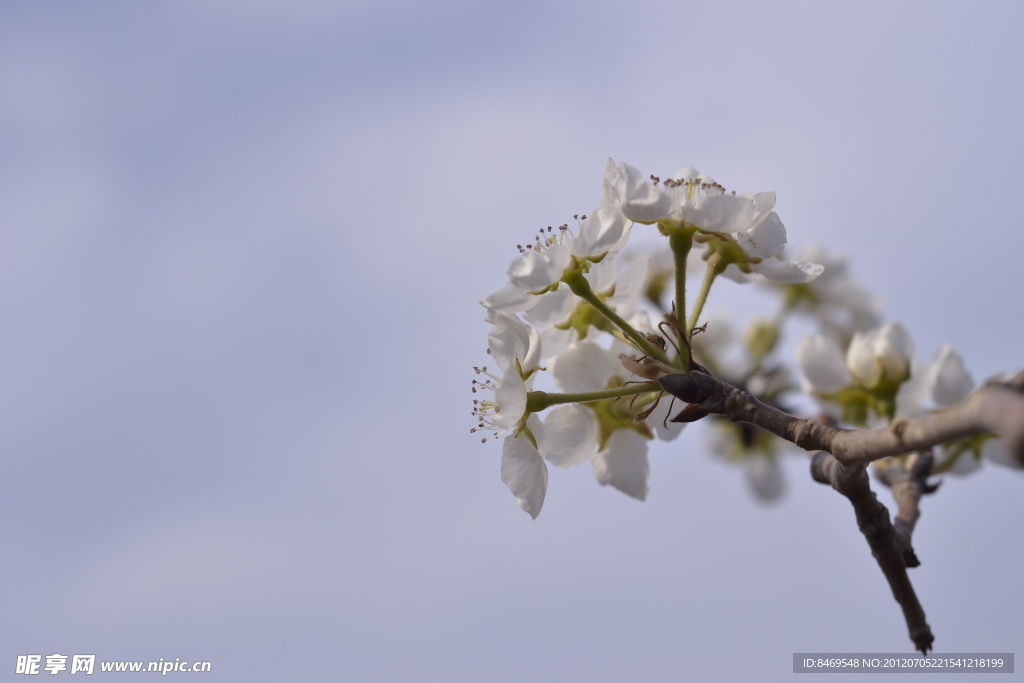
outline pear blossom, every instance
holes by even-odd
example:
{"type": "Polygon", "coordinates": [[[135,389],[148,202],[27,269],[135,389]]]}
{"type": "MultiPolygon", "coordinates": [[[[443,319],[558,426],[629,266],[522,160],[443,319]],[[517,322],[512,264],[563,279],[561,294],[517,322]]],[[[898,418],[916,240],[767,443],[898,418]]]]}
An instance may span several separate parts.
{"type": "Polygon", "coordinates": [[[767,192],[756,195],[729,193],[709,176],[700,174],[694,167],[683,167],[661,187],[655,179],[645,180],[639,170],[625,163],[616,167],[613,160],[607,159],[604,175],[604,201],[611,203],[617,203],[626,217],[636,222],[648,224],[659,222],[694,226],[706,232],[725,233],[738,233],[753,228],[767,217],[775,203],[775,192],[767,192]]]}
{"type": "Polygon", "coordinates": [[[816,245],[809,245],[801,250],[798,256],[800,261],[819,263],[824,266],[824,272],[813,281],[789,287],[786,291],[787,306],[811,314],[819,321],[823,333],[833,338],[845,348],[855,332],[865,332],[880,325],[879,312],[881,304],[879,297],[871,295],[851,274],[845,257],[828,254],[816,245]]]}
{"type": "MultiPolygon", "coordinates": [[[[590,266],[585,276],[594,292],[611,308],[624,318],[628,319],[635,314],[642,294],[648,263],[647,257],[635,258],[627,262],[624,268],[619,269],[620,258],[610,257],[590,266]]],[[[524,317],[541,331],[545,358],[556,355],[587,332],[585,328],[581,333],[572,322],[573,316],[584,301],[572,292],[566,284],[562,283],[555,290],[541,295],[537,304],[525,312],[524,317]]]]}
{"type": "Polygon", "coordinates": [[[555,231],[550,226],[533,240],[533,244],[519,245],[520,256],[512,261],[507,271],[508,283],[480,302],[485,308],[504,313],[517,313],[527,311],[539,304],[543,295],[552,293],[566,272],[584,262],[598,262],[621,251],[629,237],[631,222],[623,216],[617,205],[604,202],[588,215],[579,218],[578,234],[574,235],[565,223],[555,231]]]}
{"type": "Polygon", "coordinates": [[[942,344],[932,364],[929,379],[931,398],[938,407],[947,407],[961,403],[968,397],[975,387],[975,382],[965,367],[962,357],[948,344],[942,344]]]}
{"type": "Polygon", "coordinates": [[[487,379],[481,381],[473,380],[473,392],[484,390],[494,391],[494,400],[474,400],[474,415],[478,420],[478,426],[470,431],[489,430],[497,432],[493,438],[498,438],[519,424],[526,412],[527,394],[534,381],[539,365],[541,350],[540,333],[535,329],[525,324],[516,317],[490,310],[485,320],[494,325],[488,335],[488,352],[494,359],[502,373],[500,376],[484,367],[474,369],[478,375],[484,375],[487,379]]]}
{"type": "Polygon", "coordinates": [[[890,323],[866,333],[856,332],[847,351],[847,366],[850,372],[863,387],[872,388],[876,386],[884,379],[896,382],[900,382],[910,377],[910,364],[914,354],[913,342],[904,328],[898,323],[890,323]]]}
{"type": "MultiPolygon", "coordinates": [[[[649,463],[647,457],[647,441],[655,436],[669,442],[678,436],[685,425],[667,422],[671,400],[661,400],[642,424],[637,424],[628,416],[615,418],[603,413],[592,404],[576,404],[556,407],[545,417],[548,462],[561,467],[568,467],[590,461],[599,483],[609,485],[639,500],[644,500],[648,492],[649,463]]],[[[618,360],[618,353],[632,349],[618,341],[609,350],[588,339],[573,344],[550,362],[552,377],[561,390],[574,393],[597,391],[631,380],[630,375],[618,360]]],[[[622,412],[629,412],[629,399],[623,398],[616,403],[608,401],[622,412]]]]}
{"type": "Polygon", "coordinates": [[[730,463],[742,464],[747,485],[749,489],[760,502],[769,503],[779,500],[785,492],[784,476],[777,461],[776,442],[769,434],[749,424],[732,422],[724,419],[715,419],[708,434],[708,446],[711,453],[730,463]]]}
{"type": "Polygon", "coordinates": [[[844,355],[834,340],[820,335],[804,338],[798,346],[796,356],[798,365],[807,381],[806,389],[822,395],[834,394],[846,387],[854,384],[867,389],[874,389],[884,380],[898,384],[911,377],[911,363],[914,355],[913,344],[905,329],[898,323],[890,323],[865,333],[856,333],[844,355]]]}
{"type": "Polygon", "coordinates": [[[741,282],[760,276],[779,283],[807,283],[818,277],[823,271],[821,264],[799,261],[788,261],[780,258],[787,241],[785,228],[777,213],[772,210],[776,200],[774,192],[730,194],[710,176],[701,174],[692,167],[684,167],[659,187],[659,179],[644,180],[637,169],[624,163],[617,167],[609,158],[604,173],[605,203],[618,203],[625,217],[640,223],[667,223],[677,226],[692,225],[704,233],[717,234],[736,243],[747,258],[744,270],[730,263],[725,275],[741,282]]]}
{"type": "Polygon", "coordinates": [[[785,491],[785,481],[778,463],[774,457],[768,456],[754,455],[744,458],[746,479],[750,489],[760,501],[767,503],[779,500],[785,491]]]}
{"type": "Polygon", "coordinates": [[[816,392],[823,395],[835,394],[852,384],[853,380],[846,365],[843,352],[833,339],[822,336],[809,336],[803,338],[797,346],[796,355],[797,364],[805,379],[804,390],[809,393],[816,392]]]}

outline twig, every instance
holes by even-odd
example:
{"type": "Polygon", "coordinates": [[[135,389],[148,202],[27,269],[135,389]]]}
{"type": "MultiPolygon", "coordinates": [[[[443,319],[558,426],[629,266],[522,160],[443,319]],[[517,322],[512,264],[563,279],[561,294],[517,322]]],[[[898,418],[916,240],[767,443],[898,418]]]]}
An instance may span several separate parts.
{"type": "Polygon", "coordinates": [[[911,640],[923,654],[931,650],[934,639],[922,608],[908,576],[904,550],[896,530],[891,523],[888,511],[871,489],[865,463],[846,467],[829,454],[819,450],[812,459],[811,466],[812,477],[818,482],[830,485],[849,500],[854,507],[859,529],[865,537],[877,562],[888,582],[894,597],[902,609],[911,640]]]}

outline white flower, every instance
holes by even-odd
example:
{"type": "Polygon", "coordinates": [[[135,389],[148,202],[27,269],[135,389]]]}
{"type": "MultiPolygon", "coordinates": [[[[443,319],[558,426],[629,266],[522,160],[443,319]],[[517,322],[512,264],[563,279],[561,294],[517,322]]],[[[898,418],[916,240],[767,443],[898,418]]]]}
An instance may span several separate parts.
{"type": "Polygon", "coordinates": [[[846,366],[843,353],[835,342],[823,336],[803,337],[796,350],[797,364],[806,379],[805,389],[824,395],[835,394],[852,383],[852,378],[846,366]]]}
{"type": "Polygon", "coordinates": [[[883,378],[893,382],[901,382],[910,376],[910,364],[914,354],[913,343],[905,329],[898,323],[890,323],[866,333],[856,332],[847,351],[847,367],[850,373],[860,385],[870,389],[875,387],[883,378]]]}
{"type": "Polygon", "coordinates": [[[798,257],[801,261],[819,263],[825,267],[822,275],[811,282],[796,300],[791,302],[795,307],[810,313],[819,319],[824,331],[846,347],[854,332],[869,330],[879,326],[880,299],[870,294],[851,276],[845,257],[828,254],[815,245],[810,245],[801,250],[798,257]]]}
{"type": "Polygon", "coordinates": [[[603,485],[610,485],[638,500],[644,500],[649,492],[648,479],[650,470],[647,455],[647,440],[634,430],[621,429],[613,432],[609,438],[604,449],[598,453],[591,460],[596,478],[603,485]]]}
{"type": "Polygon", "coordinates": [[[785,489],[785,482],[779,466],[774,457],[759,455],[750,455],[744,459],[747,483],[751,490],[761,502],[772,502],[781,498],[785,489]]]}
{"type": "Polygon", "coordinates": [[[616,167],[613,160],[607,159],[604,176],[605,201],[617,202],[626,218],[641,223],[669,222],[678,225],[691,225],[707,232],[726,233],[738,233],[752,228],[767,217],[775,203],[775,192],[767,192],[756,195],[729,193],[709,176],[699,174],[693,167],[684,167],[662,186],[644,179],[638,169],[624,163],[616,167]]]}
{"type": "Polygon", "coordinates": [[[965,400],[975,388],[975,382],[966,369],[962,358],[949,344],[943,344],[932,363],[929,375],[930,393],[935,404],[940,407],[946,407],[958,404],[965,400]]]}
{"type": "MultiPolygon", "coordinates": [[[[811,282],[822,273],[823,267],[817,263],[788,261],[779,257],[787,242],[785,226],[774,211],[775,192],[765,192],[754,195],[729,193],[709,176],[700,174],[693,167],[684,167],[660,187],[657,180],[647,181],[636,168],[624,163],[617,167],[609,158],[604,173],[605,202],[618,204],[626,217],[640,223],[669,223],[677,226],[692,225],[706,233],[715,233],[734,241],[746,255],[754,278],[761,276],[775,282],[790,284],[811,282]]],[[[752,279],[750,274],[731,263],[724,275],[742,283],[752,279]]]]}
{"type": "Polygon", "coordinates": [[[994,463],[1007,468],[1015,470],[1019,470],[1024,469],[1024,465],[1011,451],[1004,439],[1000,438],[991,438],[986,441],[982,447],[982,457],[994,463]]]}
{"type": "MultiPolygon", "coordinates": [[[[635,312],[642,294],[648,263],[647,257],[633,258],[619,271],[619,258],[607,257],[600,262],[592,265],[585,276],[594,292],[604,300],[606,304],[624,318],[629,319],[635,312]]],[[[528,322],[541,330],[545,357],[555,356],[579,338],[577,331],[568,325],[573,315],[584,300],[572,293],[567,284],[562,283],[555,290],[536,297],[539,301],[524,314],[528,322]]]]}
{"type": "Polygon", "coordinates": [[[542,231],[531,244],[518,246],[522,255],[512,261],[507,271],[508,283],[480,302],[484,307],[503,313],[515,313],[527,311],[540,304],[540,298],[551,291],[570,268],[577,268],[584,261],[600,261],[621,251],[629,237],[631,223],[622,214],[617,204],[604,202],[596,209],[579,219],[578,233],[574,236],[564,224],[555,231],[549,227],[546,233],[542,231]]]}
{"type": "Polygon", "coordinates": [[[494,400],[474,400],[474,415],[478,420],[478,426],[470,431],[491,430],[498,432],[494,438],[498,438],[517,426],[526,412],[527,394],[535,379],[541,352],[540,334],[536,329],[526,325],[516,317],[490,310],[485,320],[495,325],[488,334],[488,350],[502,372],[502,376],[483,368],[474,368],[478,375],[483,374],[487,379],[473,382],[473,393],[479,389],[494,391],[494,400]]]}
{"type": "MultiPolygon", "coordinates": [[[[638,429],[627,415],[604,425],[612,430],[601,447],[602,420],[609,416],[601,417],[592,404],[575,404],[555,407],[544,419],[547,443],[547,460],[556,466],[567,467],[590,461],[599,483],[610,485],[639,500],[645,499],[648,489],[649,464],[647,457],[647,441],[652,433],[662,440],[670,441],[676,438],[685,425],[667,422],[671,399],[664,396],[647,418],[642,429],[638,429]]],[[[619,341],[609,350],[587,339],[573,344],[550,362],[551,371],[557,385],[564,391],[572,393],[598,391],[631,379],[618,360],[618,353],[633,350],[619,341]]],[[[625,414],[629,409],[629,397],[612,404],[625,414]]]]}
{"type": "Polygon", "coordinates": [[[548,479],[548,471],[543,457],[546,450],[543,424],[536,415],[531,415],[527,420],[527,426],[536,441],[536,446],[525,431],[518,434],[507,436],[503,444],[501,467],[501,479],[509,488],[515,497],[520,507],[535,519],[540,512],[545,498],[548,479]]]}

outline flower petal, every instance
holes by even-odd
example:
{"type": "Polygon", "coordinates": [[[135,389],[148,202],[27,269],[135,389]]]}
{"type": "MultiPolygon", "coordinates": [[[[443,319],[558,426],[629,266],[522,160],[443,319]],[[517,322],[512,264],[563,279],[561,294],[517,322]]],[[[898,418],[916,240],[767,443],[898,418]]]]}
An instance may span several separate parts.
{"type": "Polygon", "coordinates": [[[766,218],[753,228],[746,230],[735,235],[736,241],[746,254],[755,258],[764,259],[778,255],[783,251],[787,242],[786,230],[777,213],[771,212],[766,218]]]}
{"type": "Polygon", "coordinates": [[[501,479],[509,488],[515,497],[520,507],[535,519],[541,510],[546,494],[548,479],[547,467],[539,453],[524,433],[518,436],[509,436],[504,440],[501,467],[501,479]]]}
{"type": "Polygon", "coordinates": [[[559,467],[567,467],[585,462],[598,452],[599,425],[593,410],[579,404],[560,405],[552,409],[545,418],[544,423],[547,434],[547,450],[545,456],[548,461],[559,467]]]}
{"type": "Polygon", "coordinates": [[[571,346],[552,360],[550,367],[556,383],[563,391],[573,393],[603,390],[607,387],[608,381],[621,367],[616,356],[593,342],[584,340],[571,346]]]}
{"type": "Polygon", "coordinates": [[[512,261],[507,272],[510,282],[514,285],[529,292],[537,292],[545,289],[558,281],[562,277],[571,257],[568,247],[561,244],[557,244],[549,246],[544,253],[531,249],[527,250],[522,256],[512,261]]]}
{"type": "Polygon", "coordinates": [[[567,320],[573,312],[579,300],[564,283],[560,283],[556,290],[535,297],[539,302],[527,311],[524,316],[529,323],[541,328],[551,327],[567,320]]]}
{"type": "Polygon", "coordinates": [[[572,344],[576,339],[576,332],[572,328],[563,330],[556,328],[550,328],[541,331],[540,335],[543,351],[542,358],[549,358],[554,357],[560,354],[572,344]]]}
{"type": "Polygon", "coordinates": [[[619,166],[618,186],[622,213],[628,219],[642,223],[653,223],[669,217],[673,202],[672,197],[665,193],[658,187],[643,179],[639,170],[624,163],[619,166]]]}
{"type": "Polygon", "coordinates": [[[1004,439],[998,438],[993,438],[986,441],[982,447],[982,456],[987,459],[997,464],[1011,469],[1018,470],[1024,469],[1024,464],[1014,456],[1004,439]]]}
{"type": "Polygon", "coordinates": [[[747,483],[758,498],[763,502],[770,502],[778,500],[782,496],[785,487],[783,477],[780,468],[774,458],[756,455],[745,458],[747,483]]]}
{"type": "Polygon", "coordinates": [[[630,225],[617,203],[604,202],[594,210],[590,212],[580,226],[580,232],[572,242],[572,254],[581,258],[596,257],[611,251],[615,245],[619,244],[624,233],[629,229],[630,225]]]}
{"type": "Polygon", "coordinates": [[[597,480],[603,485],[611,485],[630,496],[642,501],[650,491],[647,482],[649,474],[646,439],[632,429],[620,429],[612,433],[607,442],[605,449],[596,454],[591,460],[597,480]]]}
{"type": "Polygon", "coordinates": [[[812,387],[814,391],[826,395],[833,394],[853,383],[842,353],[835,341],[823,336],[804,337],[798,345],[796,352],[797,365],[812,387]]]}
{"type": "Polygon", "coordinates": [[[776,258],[767,258],[759,263],[750,265],[753,270],[763,275],[769,280],[782,284],[800,284],[813,281],[824,272],[824,266],[815,263],[786,261],[776,258]]]}
{"type": "Polygon", "coordinates": [[[491,355],[504,373],[517,372],[514,361],[518,359],[521,365],[525,360],[530,347],[530,336],[529,327],[515,316],[496,313],[494,324],[488,335],[488,345],[491,355]]]}
{"type": "MultiPolygon", "coordinates": [[[[673,402],[671,396],[662,396],[661,400],[655,410],[650,414],[646,420],[647,425],[654,429],[659,440],[669,442],[675,440],[684,429],[687,424],[681,423],[666,422],[666,418],[671,418],[670,412],[673,402]]],[[[676,400],[674,409],[678,411],[686,406],[682,403],[676,400]]]]}
{"type": "Polygon", "coordinates": [[[948,344],[943,344],[937,354],[932,366],[931,393],[933,401],[940,407],[948,407],[964,401],[974,389],[975,382],[965,367],[962,357],[948,344]]]}
{"type": "Polygon", "coordinates": [[[750,199],[729,194],[721,194],[701,197],[696,203],[684,202],[680,208],[680,219],[707,232],[721,232],[734,233],[746,230],[753,226],[754,204],[750,199]]]}
{"type": "Polygon", "coordinates": [[[500,385],[495,391],[494,400],[498,408],[493,414],[492,419],[495,425],[501,429],[513,429],[522,418],[526,411],[527,397],[527,388],[524,381],[517,371],[512,371],[504,375],[500,385]]]}
{"type": "Polygon", "coordinates": [[[504,287],[494,292],[480,302],[483,307],[502,313],[509,314],[527,311],[538,303],[538,297],[508,282],[504,287]]]}

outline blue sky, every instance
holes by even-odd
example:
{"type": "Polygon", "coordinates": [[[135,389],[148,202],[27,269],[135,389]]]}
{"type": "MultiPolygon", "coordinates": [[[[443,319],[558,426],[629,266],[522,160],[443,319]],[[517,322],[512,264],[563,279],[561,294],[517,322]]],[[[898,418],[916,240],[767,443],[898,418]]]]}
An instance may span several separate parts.
{"type": "MultiPolygon", "coordinates": [[[[885,294],[885,317],[903,322],[927,358],[945,341],[960,349],[976,379],[1021,367],[1019,192],[1024,181],[1019,7],[1008,3],[718,3],[260,3],[37,3],[0,11],[0,305],[5,323],[0,334],[0,538],[4,539],[0,661],[11,667],[17,654],[94,653],[101,659],[211,660],[217,680],[788,680],[793,651],[909,651],[903,621],[842,497],[810,481],[803,458],[787,460],[788,498],[766,509],[748,495],[740,472],[709,456],[700,427],[652,450],[651,496],[644,505],[596,484],[585,468],[553,472],[545,509],[535,523],[519,510],[498,476],[499,450],[468,435],[471,367],[484,359],[486,328],[477,301],[501,285],[516,242],[596,205],[606,156],[661,175],[692,164],[732,188],[774,191],[793,244],[816,242],[845,253],[868,288],[885,294]]],[[[915,539],[923,564],[912,575],[942,651],[1012,652],[1022,639],[1020,475],[991,467],[926,499],[915,539]]],[[[763,299],[726,282],[708,305],[752,313],[763,299]]]]}

